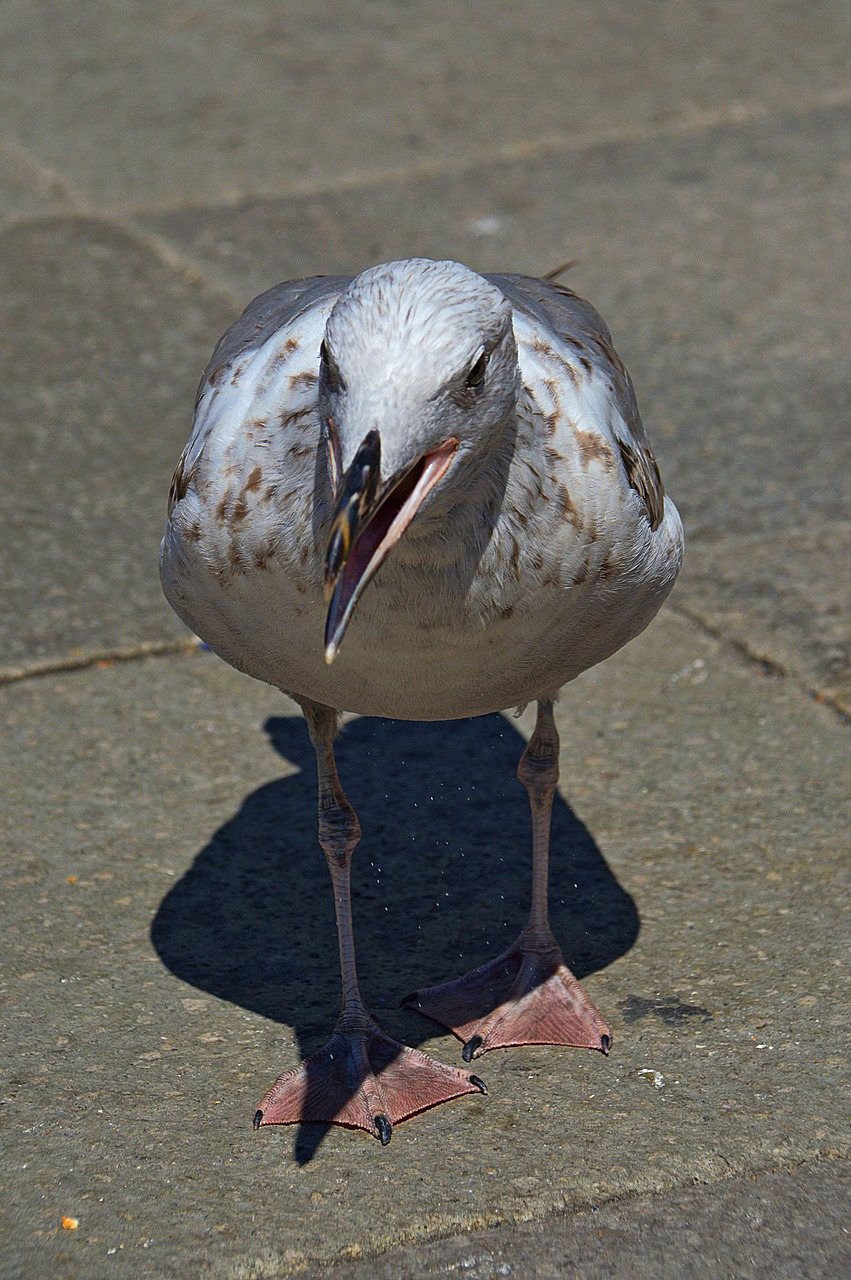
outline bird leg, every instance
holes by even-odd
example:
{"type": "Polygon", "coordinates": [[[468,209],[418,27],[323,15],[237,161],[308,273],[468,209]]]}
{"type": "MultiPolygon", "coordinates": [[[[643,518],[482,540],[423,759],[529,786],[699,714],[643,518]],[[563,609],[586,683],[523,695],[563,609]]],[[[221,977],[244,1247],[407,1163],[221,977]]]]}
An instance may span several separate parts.
{"type": "Polygon", "coordinates": [[[553,1044],[593,1048],[607,1052],[612,1040],[609,1028],[565,963],[548,921],[548,871],[551,813],[558,777],[559,740],[551,701],[540,701],[534,733],[522,754],[517,774],[529,794],[532,820],[533,862],[531,906],[528,923],[514,943],[498,957],[461,978],[416,992],[401,1003],[450,1028],[464,1043],[463,1058],[468,1062],[493,1048],[528,1044],[553,1044]]]}
{"type": "Polygon", "coordinates": [[[360,824],[340,785],[333,752],[337,713],[314,703],[302,704],[317,758],[319,803],[319,841],[325,854],[333,884],[343,991],[341,1013],[330,1041],[317,1053],[305,1060],[300,1066],[281,1075],[263,1098],[254,1116],[254,1127],[301,1122],[326,1122],[365,1129],[385,1145],[390,1141],[393,1124],[411,1115],[463,1094],[487,1092],[483,1083],[475,1076],[441,1063],[386,1036],[364,1007],[358,984],[350,895],[350,868],[353,851],[361,837],[360,824]]]}

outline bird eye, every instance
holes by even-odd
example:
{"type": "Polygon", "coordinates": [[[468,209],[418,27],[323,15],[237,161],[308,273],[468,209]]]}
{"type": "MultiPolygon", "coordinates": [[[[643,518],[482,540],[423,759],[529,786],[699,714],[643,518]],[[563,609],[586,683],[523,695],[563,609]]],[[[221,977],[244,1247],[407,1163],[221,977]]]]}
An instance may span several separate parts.
{"type": "Polygon", "coordinates": [[[467,375],[466,384],[469,388],[479,388],[483,383],[488,361],[488,352],[482,352],[470,369],[467,375]]]}

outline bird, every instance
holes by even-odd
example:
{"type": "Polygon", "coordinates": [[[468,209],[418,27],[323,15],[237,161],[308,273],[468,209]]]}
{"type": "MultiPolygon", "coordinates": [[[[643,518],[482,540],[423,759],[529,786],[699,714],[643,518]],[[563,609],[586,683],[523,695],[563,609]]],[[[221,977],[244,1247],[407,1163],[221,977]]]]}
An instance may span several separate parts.
{"type": "Polygon", "coordinates": [[[559,738],[553,708],[562,686],[615,652],[646,628],[672,588],[683,557],[683,527],[643,428],[631,379],[597,310],[561,282],[517,274],[481,274],[455,261],[412,258],[379,264],[353,276],[315,276],[280,283],[253,300],[217,344],[198,388],[192,430],[173,475],[159,566],[165,596],[180,618],[224,661],[294,698],[303,713],[317,762],[319,839],[332,879],[342,979],[342,1011],[326,1046],[277,1078],[255,1110],[253,1127],[319,1121],[364,1130],[386,1146],[397,1123],[434,1105],[488,1089],[468,1067],[489,1050],[525,1044],[561,1044],[609,1051],[610,1028],[565,963],[547,917],[550,815],[558,781],[559,738]],[[532,704],[537,703],[536,725],[517,766],[532,810],[532,882],[529,921],[509,949],[464,976],[418,990],[402,1002],[452,1031],[461,1041],[463,1067],[450,1066],[387,1036],[366,1008],[357,979],[349,868],[362,830],[338,776],[333,747],[342,713],[423,721],[462,719],[532,704]]]}

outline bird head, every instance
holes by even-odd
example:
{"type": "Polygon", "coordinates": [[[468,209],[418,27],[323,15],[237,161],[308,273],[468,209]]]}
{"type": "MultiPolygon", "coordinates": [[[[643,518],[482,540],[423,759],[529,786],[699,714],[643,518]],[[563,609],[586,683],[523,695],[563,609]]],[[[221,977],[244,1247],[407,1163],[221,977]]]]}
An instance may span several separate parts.
{"type": "Polygon", "coordinates": [[[422,535],[464,498],[477,472],[501,442],[516,407],[518,368],[510,304],[498,288],[459,263],[415,259],[374,267],[354,279],[331,310],[321,348],[319,407],[335,503],[325,557],[325,589],[328,608],[325,639],[325,662],[333,662],[357,602],[382,562],[401,538],[422,535]]]}

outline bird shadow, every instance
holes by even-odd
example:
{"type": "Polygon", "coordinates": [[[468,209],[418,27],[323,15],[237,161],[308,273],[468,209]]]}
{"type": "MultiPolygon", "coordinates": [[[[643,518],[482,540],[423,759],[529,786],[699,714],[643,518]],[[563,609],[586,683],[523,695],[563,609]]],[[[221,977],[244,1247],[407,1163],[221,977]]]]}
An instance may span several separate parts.
{"type": "MultiPolygon", "coordinates": [[[[397,1007],[399,999],[412,989],[455,977],[501,952],[525,923],[529,905],[531,848],[528,800],[514,773],[526,740],[506,717],[494,715],[469,720],[421,723],[362,718],[345,725],[335,747],[339,773],[365,832],[353,862],[353,905],[361,984],[368,1007],[377,1012],[384,1030],[415,1048],[436,1033],[433,1023],[397,1007]]],[[[327,1041],[339,1009],[339,976],[331,885],[317,838],[314,754],[301,718],[275,716],[264,724],[275,750],[299,771],[259,787],[213,835],[161,903],[151,926],[152,944],[167,967],[184,982],[295,1029],[302,1056],[311,1055],[327,1041]]],[[[558,794],[553,809],[550,869],[550,921],[570,967],[579,979],[607,965],[630,949],[639,933],[639,919],[633,899],[619,884],[587,828],[558,794]]],[[[329,1125],[301,1124],[295,1140],[295,1157],[303,1165],[313,1158],[329,1125]]]]}

